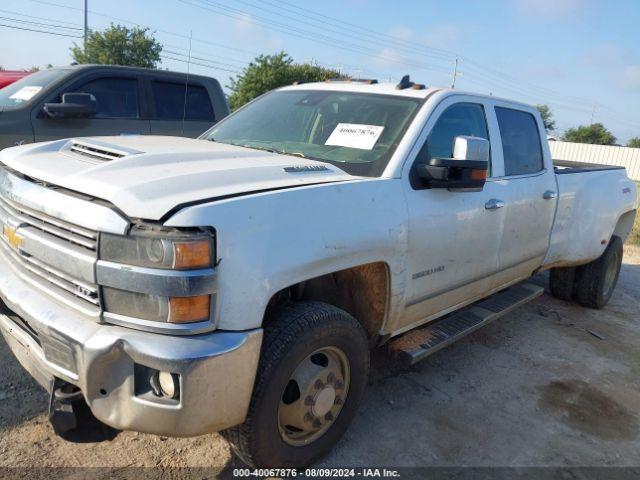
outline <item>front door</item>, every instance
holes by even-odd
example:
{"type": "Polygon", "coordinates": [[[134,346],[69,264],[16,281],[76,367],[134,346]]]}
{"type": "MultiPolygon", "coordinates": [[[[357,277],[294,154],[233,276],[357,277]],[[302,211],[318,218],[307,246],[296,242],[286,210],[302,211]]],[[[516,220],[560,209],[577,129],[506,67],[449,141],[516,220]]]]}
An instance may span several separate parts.
{"type": "Polygon", "coordinates": [[[134,76],[99,76],[71,88],[70,92],[77,93],[89,93],[95,97],[97,104],[97,112],[89,118],[50,118],[43,111],[41,107],[34,113],[32,121],[34,129],[35,141],[39,142],[74,137],[150,134],[149,120],[141,118],[140,89],[138,78],[134,76]]]}
{"type": "MultiPolygon", "coordinates": [[[[408,328],[424,321],[435,315],[455,309],[462,304],[485,294],[492,286],[492,276],[497,272],[498,250],[504,223],[504,210],[494,207],[500,187],[488,181],[481,192],[457,192],[444,189],[424,189],[413,179],[411,188],[407,188],[407,199],[409,212],[409,260],[408,284],[403,324],[400,328],[408,328]]],[[[441,103],[434,112],[435,123],[430,119],[432,125],[417,161],[424,161],[433,157],[451,158],[454,138],[461,135],[481,137],[490,140],[488,131],[484,104],[460,101],[459,97],[452,97],[441,103]]]]}

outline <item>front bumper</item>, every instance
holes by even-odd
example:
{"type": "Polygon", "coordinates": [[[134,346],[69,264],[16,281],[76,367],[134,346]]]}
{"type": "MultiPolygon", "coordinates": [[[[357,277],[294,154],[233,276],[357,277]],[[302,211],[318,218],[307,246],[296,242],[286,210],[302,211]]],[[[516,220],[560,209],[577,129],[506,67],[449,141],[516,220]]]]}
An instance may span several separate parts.
{"type": "Polygon", "coordinates": [[[45,388],[50,388],[55,376],[79,387],[94,415],[104,423],[115,428],[169,436],[193,436],[220,430],[242,423],[248,409],[260,352],[262,329],[239,332],[218,332],[189,336],[174,336],[151,333],[96,322],[50,298],[25,282],[12,270],[9,259],[0,254],[0,330],[11,350],[28,372],[45,388]],[[171,401],[156,397],[145,390],[143,383],[148,380],[140,372],[150,369],[180,374],[180,399],[171,401]]]}

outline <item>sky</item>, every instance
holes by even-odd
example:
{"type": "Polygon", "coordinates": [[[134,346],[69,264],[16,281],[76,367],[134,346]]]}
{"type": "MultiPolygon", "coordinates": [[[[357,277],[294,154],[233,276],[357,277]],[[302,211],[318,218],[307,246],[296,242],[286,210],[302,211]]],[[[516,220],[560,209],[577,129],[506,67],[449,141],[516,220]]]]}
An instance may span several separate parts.
{"type": "MultiPolygon", "coordinates": [[[[284,51],[300,62],[313,62],[358,77],[397,81],[407,73],[414,80],[432,86],[451,86],[457,58],[458,66],[455,87],[461,90],[491,94],[534,104],[549,104],[556,120],[559,134],[574,126],[600,121],[613,132],[621,144],[640,133],[640,0],[513,0],[453,1],[417,0],[393,1],[371,0],[182,0],[88,0],[90,29],[102,29],[112,23],[147,26],[164,46],[162,68],[214,76],[225,86],[254,56],[284,51]],[[191,64],[187,62],[191,43],[191,64]]],[[[6,69],[21,69],[35,66],[70,64],[69,47],[82,39],[11,28],[16,27],[74,36],[82,35],[84,0],[4,0],[0,1],[0,65],[6,69]]]]}

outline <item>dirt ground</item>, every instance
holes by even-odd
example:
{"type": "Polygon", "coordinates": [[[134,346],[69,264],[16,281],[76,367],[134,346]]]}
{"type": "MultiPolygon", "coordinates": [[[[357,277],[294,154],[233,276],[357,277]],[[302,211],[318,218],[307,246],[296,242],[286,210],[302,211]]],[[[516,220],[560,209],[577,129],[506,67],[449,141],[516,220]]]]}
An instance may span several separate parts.
{"type": "MultiPolygon", "coordinates": [[[[384,351],[375,353],[373,360],[374,371],[359,414],[341,442],[320,465],[327,466],[640,466],[640,296],[640,247],[627,247],[618,287],[609,305],[602,311],[589,310],[555,299],[547,294],[510,315],[477,332],[410,369],[398,372],[389,367],[384,351]]],[[[0,340],[0,363],[3,375],[0,384],[0,466],[44,467],[63,466],[172,466],[212,467],[216,471],[228,471],[235,463],[224,440],[216,434],[190,439],[176,439],[126,432],[119,433],[112,441],[69,443],[55,436],[47,420],[48,397],[17,363],[0,340]]],[[[533,281],[547,283],[542,275],[533,281]]]]}

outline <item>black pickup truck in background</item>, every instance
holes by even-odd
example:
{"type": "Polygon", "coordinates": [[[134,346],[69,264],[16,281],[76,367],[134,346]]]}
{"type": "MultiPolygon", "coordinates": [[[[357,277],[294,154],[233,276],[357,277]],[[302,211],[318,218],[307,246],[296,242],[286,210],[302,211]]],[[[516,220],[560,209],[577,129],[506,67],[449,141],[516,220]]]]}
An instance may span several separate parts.
{"type": "Polygon", "coordinates": [[[16,145],[73,137],[113,135],[146,134],[197,137],[230,112],[220,83],[214,78],[167,71],[107,65],[74,65],[47,69],[34,73],[0,90],[0,149],[16,145]]]}

